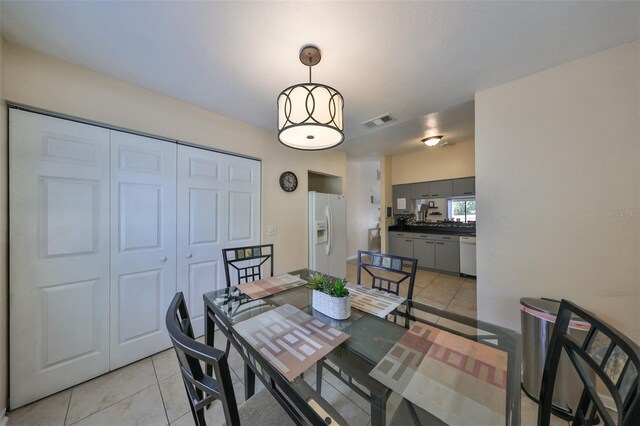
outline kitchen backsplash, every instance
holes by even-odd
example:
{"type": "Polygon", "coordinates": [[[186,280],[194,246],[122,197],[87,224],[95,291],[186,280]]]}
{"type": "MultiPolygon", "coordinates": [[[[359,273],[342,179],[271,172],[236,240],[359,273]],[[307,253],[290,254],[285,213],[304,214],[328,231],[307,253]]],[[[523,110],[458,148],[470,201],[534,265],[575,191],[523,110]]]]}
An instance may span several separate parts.
{"type": "Polygon", "coordinates": [[[409,206],[413,213],[405,214],[399,214],[395,215],[396,219],[416,221],[421,220],[422,216],[420,210],[422,204],[428,206],[431,202],[436,207],[430,207],[428,212],[427,221],[433,222],[442,221],[448,218],[448,204],[447,199],[441,198],[443,199],[426,199],[408,200],[409,206]],[[440,213],[439,215],[430,213],[440,213]]]}

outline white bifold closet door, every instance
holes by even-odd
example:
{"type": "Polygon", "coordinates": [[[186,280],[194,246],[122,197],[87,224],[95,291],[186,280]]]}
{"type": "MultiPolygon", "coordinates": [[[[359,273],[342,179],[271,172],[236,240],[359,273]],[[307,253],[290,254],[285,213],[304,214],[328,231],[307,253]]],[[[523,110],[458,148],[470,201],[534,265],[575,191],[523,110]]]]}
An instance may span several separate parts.
{"type": "Polygon", "coordinates": [[[171,344],[165,329],[165,319],[166,311],[176,291],[176,144],[122,132],[111,131],[111,276],[110,299],[110,339],[111,343],[110,366],[114,369],[169,347],[171,344]]]}
{"type": "Polygon", "coordinates": [[[204,333],[204,312],[203,293],[226,286],[222,254],[222,248],[258,244],[260,240],[260,162],[248,159],[186,146],[178,146],[178,152],[177,247],[178,251],[177,262],[178,290],[184,293],[196,336],[204,333]]]}
{"type": "Polygon", "coordinates": [[[170,343],[165,327],[166,309],[176,291],[184,291],[197,335],[202,334],[204,326],[203,293],[226,286],[221,248],[260,244],[260,162],[244,158],[28,112],[10,109],[10,409],[18,407],[168,348],[170,343]]]}
{"type": "Polygon", "coordinates": [[[102,128],[11,109],[10,114],[10,309],[10,403],[14,408],[109,371],[109,130],[102,128]]]}

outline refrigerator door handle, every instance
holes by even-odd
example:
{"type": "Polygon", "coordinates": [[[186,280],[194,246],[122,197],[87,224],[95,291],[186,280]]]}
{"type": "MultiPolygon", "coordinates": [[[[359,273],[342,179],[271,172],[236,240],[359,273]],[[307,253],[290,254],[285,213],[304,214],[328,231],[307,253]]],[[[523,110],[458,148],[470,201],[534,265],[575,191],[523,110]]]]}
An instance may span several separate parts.
{"type": "Polygon", "coordinates": [[[331,251],[332,233],[332,223],[331,210],[328,204],[325,208],[325,214],[327,222],[327,243],[325,247],[325,252],[328,257],[331,251]]]}

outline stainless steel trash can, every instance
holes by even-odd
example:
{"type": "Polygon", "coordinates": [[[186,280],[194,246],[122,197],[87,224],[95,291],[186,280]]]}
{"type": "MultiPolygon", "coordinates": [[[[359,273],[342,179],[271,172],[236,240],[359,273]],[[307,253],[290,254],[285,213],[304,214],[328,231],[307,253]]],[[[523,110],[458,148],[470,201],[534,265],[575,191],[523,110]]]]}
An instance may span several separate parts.
{"type": "MultiPolygon", "coordinates": [[[[549,345],[560,302],[543,298],[522,298],[520,302],[523,350],[522,351],[522,387],[525,393],[537,403],[539,397],[542,375],[549,345]]],[[[573,410],[577,405],[584,386],[565,352],[561,357],[556,381],[553,400],[555,414],[566,419],[571,419],[573,415],[573,410]]],[[[580,343],[584,341],[589,325],[578,318],[573,318],[571,324],[569,333],[580,343]]]]}

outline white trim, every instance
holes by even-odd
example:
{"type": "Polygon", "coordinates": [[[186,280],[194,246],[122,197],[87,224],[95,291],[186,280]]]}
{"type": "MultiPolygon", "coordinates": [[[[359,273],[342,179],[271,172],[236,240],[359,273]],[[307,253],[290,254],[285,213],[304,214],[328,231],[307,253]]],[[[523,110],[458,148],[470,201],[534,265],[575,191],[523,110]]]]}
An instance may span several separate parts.
{"type": "Polygon", "coordinates": [[[8,418],[6,415],[6,407],[5,407],[2,409],[2,413],[0,415],[0,426],[6,426],[8,422],[8,418]]]}
{"type": "Polygon", "coordinates": [[[347,261],[353,260],[357,258],[357,255],[352,255],[354,256],[349,256],[346,258],[346,262],[347,261]]]}

